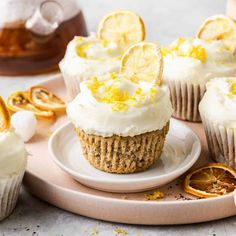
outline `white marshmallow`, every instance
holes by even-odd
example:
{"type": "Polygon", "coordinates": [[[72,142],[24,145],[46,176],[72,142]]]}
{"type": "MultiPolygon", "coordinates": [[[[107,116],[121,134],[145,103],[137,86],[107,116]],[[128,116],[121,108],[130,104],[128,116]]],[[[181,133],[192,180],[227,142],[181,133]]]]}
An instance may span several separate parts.
{"type": "Polygon", "coordinates": [[[34,135],[36,133],[37,125],[37,121],[35,116],[33,112],[29,111],[19,111],[12,115],[11,120],[11,124],[17,134],[22,138],[24,142],[28,142],[34,135]]]}

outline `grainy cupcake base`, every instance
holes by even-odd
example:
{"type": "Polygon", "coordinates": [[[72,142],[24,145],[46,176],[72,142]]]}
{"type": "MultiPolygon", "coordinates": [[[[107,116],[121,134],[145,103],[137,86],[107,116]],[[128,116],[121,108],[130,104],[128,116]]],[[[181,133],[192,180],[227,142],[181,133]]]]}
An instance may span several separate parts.
{"type": "Polygon", "coordinates": [[[24,175],[25,169],[18,174],[16,174],[11,177],[4,179],[0,180],[0,221],[2,220],[11,214],[16,205],[18,198],[22,181],[24,175]]]}
{"type": "Polygon", "coordinates": [[[232,168],[236,169],[236,150],[235,152],[236,144],[236,129],[232,128],[227,128],[222,125],[217,124],[203,115],[204,114],[201,114],[202,120],[204,127],[206,135],[209,151],[210,155],[213,160],[217,162],[224,163],[227,165],[231,166],[232,168]]]}
{"type": "Polygon", "coordinates": [[[161,155],[163,148],[166,135],[169,129],[169,122],[162,128],[164,129],[146,133],[132,137],[123,137],[115,135],[108,137],[104,137],[95,135],[87,134],[82,130],[76,128],[76,131],[80,140],[84,155],[89,162],[96,168],[106,172],[124,174],[132,173],[142,171],[147,169],[156,162],[156,161],[161,155]]]}
{"type": "Polygon", "coordinates": [[[168,83],[170,90],[171,99],[172,105],[174,110],[173,117],[183,120],[186,120],[196,122],[200,122],[201,120],[200,114],[198,108],[198,106],[205,92],[205,86],[202,86],[184,83],[185,82],[175,81],[168,81],[168,83]]]}

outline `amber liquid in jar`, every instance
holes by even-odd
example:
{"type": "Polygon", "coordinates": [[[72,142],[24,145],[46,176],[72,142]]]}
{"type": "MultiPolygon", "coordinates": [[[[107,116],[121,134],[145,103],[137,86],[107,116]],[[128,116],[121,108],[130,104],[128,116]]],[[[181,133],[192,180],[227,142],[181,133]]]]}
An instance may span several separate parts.
{"type": "Polygon", "coordinates": [[[0,75],[27,75],[47,72],[58,69],[58,63],[63,57],[68,43],[72,40],[75,35],[87,36],[87,31],[86,26],[82,12],[80,10],[79,13],[73,17],[62,23],[60,25],[52,35],[44,36],[35,35],[25,28],[25,22],[19,22],[11,23],[11,25],[6,25],[6,27],[0,29],[0,75]]]}

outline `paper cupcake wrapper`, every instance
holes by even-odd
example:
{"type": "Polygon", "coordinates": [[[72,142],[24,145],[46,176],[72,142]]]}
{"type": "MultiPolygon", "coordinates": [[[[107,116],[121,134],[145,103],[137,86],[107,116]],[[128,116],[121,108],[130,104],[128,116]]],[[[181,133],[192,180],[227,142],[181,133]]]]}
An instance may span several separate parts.
{"type": "Polygon", "coordinates": [[[0,180],[0,221],[2,220],[11,214],[16,205],[18,198],[22,181],[24,174],[25,170],[23,171],[17,175],[12,176],[12,177],[0,180]]]}
{"type": "Polygon", "coordinates": [[[204,94],[205,90],[205,86],[194,85],[192,84],[187,84],[183,82],[175,81],[168,81],[168,83],[170,90],[171,100],[174,111],[173,116],[176,118],[190,121],[197,122],[201,121],[200,114],[198,108],[198,106],[204,94]]]}
{"type": "Polygon", "coordinates": [[[70,75],[63,71],[62,70],[62,75],[64,80],[67,92],[67,93],[69,100],[73,100],[77,95],[80,91],[80,83],[89,78],[85,78],[78,75],[70,75]]]}
{"type": "Polygon", "coordinates": [[[236,153],[235,149],[236,145],[236,129],[232,128],[227,128],[221,125],[217,124],[213,122],[202,114],[201,113],[202,120],[204,127],[206,135],[209,151],[210,155],[213,160],[217,162],[224,163],[227,165],[231,166],[232,168],[236,169],[236,153]]]}
{"type": "Polygon", "coordinates": [[[130,173],[137,172],[148,169],[152,165],[156,162],[156,161],[161,155],[163,148],[166,135],[169,129],[169,121],[163,129],[139,135],[132,137],[123,137],[115,135],[108,137],[103,137],[95,135],[87,134],[83,131],[79,129],[76,129],[78,136],[80,140],[84,155],[91,165],[98,169],[106,172],[123,174],[124,173],[130,173]]]}

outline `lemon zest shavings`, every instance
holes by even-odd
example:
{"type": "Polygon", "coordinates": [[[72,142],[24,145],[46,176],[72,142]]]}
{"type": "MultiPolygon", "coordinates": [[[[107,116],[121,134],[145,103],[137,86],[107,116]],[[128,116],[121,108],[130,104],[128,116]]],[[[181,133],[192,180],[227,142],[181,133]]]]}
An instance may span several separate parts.
{"type": "Polygon", "coordinates": [[[111,72],[109,75],[110,79],[116,79],[117,78],[117,74],[115,72],[111,72]]]}
{"type": "Polygon", "coordinates": [[[125,229],[120,228],[116,228],[115,231],[115,235],[118,236],[125,236],[129,234],[124,230],[125,229]]]}
{"type": "Polygon", "coordinates": [[[232,82],[234,83],[231,83],[230,88],[230,92],[234,95],[236,95],[236,82],[232,82]]]}
{"type": "Polygon", "coordinates": [[[182,38],[178,38],[177,40],[168,47],[165,47],[161,49],[162,56],[173,55],[174,52],[177,56],[186,57],[191,57],[200,60],[201,62],[205,62],[207,59],[207,54],[205,49],[200,45],[191,45],[186,49],[188,50],[183,50],[182,46],[186,41],[186,40],[182,38]]]}
{"type": "Polygon", "coordinates": [[[92,231],[92,236],[94,236],[98,235],[98,230],[95,228],[93,228],[92,231]]]}
{"type": "Polygon", "coordinates": [[[94,94],[98,92],[96,91],[98,91],[100,87],[104,85],[104,81],[99,81],[97,77],[92,77],[90,81],[90,82],[87,87],[88,87],[88,89],[94,94]]]}
{"type": "Polygon", "coordinates": [[[122,111],[126,111],[130,105],[131,106],[135,107],[137,106],[139,101],[144,101],[144,100],[149,98],[150,102],[154,102],[156,94],[157,94],[157,88],[154,86],[150,87],[149,94],[144,93],[144,91],[139,87],[135,90],[133,94],[128,94],[128,91],[119,88],[119,84],[121,80],[119,79],[115,73],[111,73],[109,76],[113,81],[114,79],[114,83],[110,84],[111,85],[106,86],[106,81],[105,80],[99,81],[97,77],[93,77],[88,83],[87,87],[92,93],[96,99],[98,101],[104,103],[111,104],[111,110],[115,112],[122,111]],[[102,88],[104,90],[98,91],[102,88]]]}
{"type": "Polygon", "coordinates": [[[107,47],[107,43],[108,44],[106,40],[104,39],[102,39],[101,42],[103,48],[107,47]]]}
{"type": "Polygon", "coordinates": [[[75,36],[75,40],[77,43],[81,43],[84,39],[84,37],[80,36],[75,36]]]}
{"type": "Polygon", "coordinates": [[[80,44],[76,46],[76,53],[77,53],[79,57],[86,58],[87,58],[87,54],[86,51],[92,44],[92,42],[87,42],[80,44]]]}
{"type": "Polygon", "coordinates": [[[163,192],[159,191],[155,191],[149,194],[145,194],[144,196],[144,200],[147,201],[151,201],[161,199],[163,199],[165,195],[164,194],[163,192]]]}

